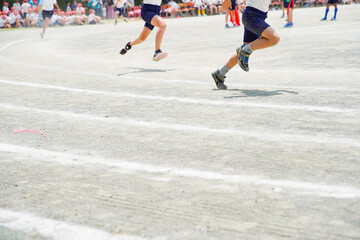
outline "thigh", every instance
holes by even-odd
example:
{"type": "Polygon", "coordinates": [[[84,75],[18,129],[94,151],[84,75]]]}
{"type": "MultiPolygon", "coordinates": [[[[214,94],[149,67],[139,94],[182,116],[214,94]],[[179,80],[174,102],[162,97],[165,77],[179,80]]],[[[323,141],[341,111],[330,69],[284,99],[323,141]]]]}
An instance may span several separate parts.
{"type": "Polygon", "coordinates": [[[255,12],[249,11],[246,9],[243,14],[242,19],[243,24],[245,29],[253,33],[254,35],[261,36],[264,30],[271,26],[265,22],[266,14],[264,15],[259,14],[255,12]]]}

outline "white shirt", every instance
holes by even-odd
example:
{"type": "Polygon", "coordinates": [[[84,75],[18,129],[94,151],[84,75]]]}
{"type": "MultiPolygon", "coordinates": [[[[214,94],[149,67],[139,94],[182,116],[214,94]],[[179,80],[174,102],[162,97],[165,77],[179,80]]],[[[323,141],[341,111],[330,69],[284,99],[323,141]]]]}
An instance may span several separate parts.
{"type": "Polygon", "coordinates": [[[144,0],[143,3],[146,4],[154,5],[161,6],[161,4],[162,0],[144,0]]]}
{"type": "Polygon", "coordinates": [[[21,4],[19,3],[13,3],[13,7],[15,8],[15,11],[20,11],[21,7],[21,4]]]}
{"type": "Polygon", "coordinates": [[[264,12],[268,12],[270,3],[270,0],[247,0],[246,3],[247,6],[252,7],[264,12]]]}
{"type": "Polygon", "coordinates": [[[124,4],[128,1],[126,0],[116,0],[114,3],[117,9],[118,8],[123,8],[124,4]]]}
{"type": "Polygon", "coordinates": [[[52,11],[54,8],[54,4],[58,3],[57,2],[56,0],[43,0],[40,2],[40,6],[41,5],[43,10],[50,11],[52,11]]]}
{"type": "Polygon", "coordinates": [[[9,8],[8,7],[4,5],[2,10],[6,12],[6,15],[9,11],[9,8]]]}
{"type": "Polygon", "coordinates": [[[4,20],[1,16],[0,21],[0,27],[3,27],[1,28],[5,27],[5,24],[7,21],[6,17],[4,20]]]}
{"type": "Polygon", "coordinates": [[[32,6],[28,3],[26,2],[22,4],[21,7],[23,13],[28,13],[28,9],[32,6]]]}
{"type": "Polygon", "coordinates": [[[168,3],[171,8],[174,9],[176,8],[179,9],[179,5],[174,1],[169,1],[169,3],[168,3]]]}
{"type": "Polygon", "coordinates": [[[94,16],[96,16],[94,14],[90,14],[88,17],[88,21],[89,23],[94,20],[94,16]]]}

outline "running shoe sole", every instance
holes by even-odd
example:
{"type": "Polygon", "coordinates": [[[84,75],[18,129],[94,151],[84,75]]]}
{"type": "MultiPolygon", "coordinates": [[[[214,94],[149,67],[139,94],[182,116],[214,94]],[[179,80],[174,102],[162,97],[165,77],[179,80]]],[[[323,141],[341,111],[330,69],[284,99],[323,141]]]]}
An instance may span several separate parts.
{"type": "Polygon", "coordinates": [[[168,53],[166,52],[164,52],[160,54],[153,58],[154,59],[152,60],[157,62],[167,57],[168,55],[168,53]]]}

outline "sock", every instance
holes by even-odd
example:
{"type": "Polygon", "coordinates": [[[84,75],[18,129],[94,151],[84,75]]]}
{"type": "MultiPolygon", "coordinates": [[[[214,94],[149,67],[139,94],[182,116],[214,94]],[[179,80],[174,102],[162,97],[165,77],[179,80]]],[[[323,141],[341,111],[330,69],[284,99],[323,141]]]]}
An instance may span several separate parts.
{"type": "Polygon", "coordinates": [[[220,69],[219,68],[219,72],[221,76],[225,76],[226,74],[230,69],[226,64],[220,69]]]}
{"type": "Polygon", "coordinates": [[[205,15],[205,10],[202,10],[202,14],[205,15]]]}
{"type": "Polygon", "coordinates": [[[334,17],[335,19],[337,14],[338,9],[339,8],[335,8],[334,17]]]}
{"type": "Polygon", "coordinates": [[[250,54],[254,51],[251,46],[251,44],[248,44],[246,45],[241,49],[250,54]]]}
{"type": "Polygon", "coordinates": [[[325,14],[325,18],[326,20],[329,10],[330,9],[326,9],[325,14]]]}
{"type": "Polygon", "coordinates": [[[162,52],[161,49],[159,49],[155,51],[155,53],[159,53],[162,52]]]}

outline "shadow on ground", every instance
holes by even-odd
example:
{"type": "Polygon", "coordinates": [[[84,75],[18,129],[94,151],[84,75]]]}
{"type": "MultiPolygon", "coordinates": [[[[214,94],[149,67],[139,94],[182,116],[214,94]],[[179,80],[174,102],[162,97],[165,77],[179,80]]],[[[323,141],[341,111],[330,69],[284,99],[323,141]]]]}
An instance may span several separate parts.
{"type": "Polygon", "coordinates": [[[272,91],[260,90],[255,90],[237,89],[228,89],[227,91],[237,92],[232,96],[226,96],[223,98],[233,98],[252,97],[266,97],[278,95],[281,95],[285,93],[294,94],[298,94],[298,92],[285,90],[276,90],[272,91]]]}
{"type": "Polygon", "coordinates": [[[134,70],[132,71],[131,71],[124,73],[117,74],[118,77],[121,76],[129,74],[138,73],[142,73],[146,72],[151,73],[160,72],[158,73],[163,72],[167,72],[175,70],[173,69],[154,69],[140,68],[136,68],[132,67],[134,68],[128,68],[134,70]]]}

